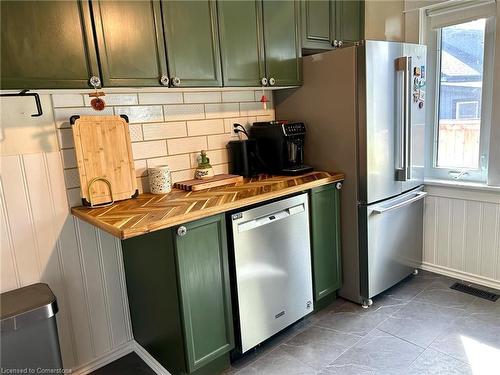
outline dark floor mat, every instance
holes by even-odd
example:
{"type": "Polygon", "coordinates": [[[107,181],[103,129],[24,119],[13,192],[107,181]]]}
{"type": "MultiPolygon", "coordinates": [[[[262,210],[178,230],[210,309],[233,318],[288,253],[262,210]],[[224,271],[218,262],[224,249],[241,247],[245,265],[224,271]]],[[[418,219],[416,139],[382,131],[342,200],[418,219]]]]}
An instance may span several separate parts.
{"type": "Polygon", "coordinates": [[[136,353],[132,353],[120,358],[101,368],[90,373],[90,375],[157,375],[136,353]]]}

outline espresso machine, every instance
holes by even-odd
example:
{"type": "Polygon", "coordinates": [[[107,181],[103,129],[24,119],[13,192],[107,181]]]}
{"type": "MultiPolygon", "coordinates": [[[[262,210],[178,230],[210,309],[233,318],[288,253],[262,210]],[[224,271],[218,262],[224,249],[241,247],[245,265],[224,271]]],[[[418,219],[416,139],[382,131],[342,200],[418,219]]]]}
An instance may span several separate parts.
{"type": "Polygon", "coordinates": [[[260,157],[267,172],[275,174],[294,175],[302,174],[311,171],[312,167],[304,165],[304,143],[306,132],[305,124],[301,122],[274,121],[268,122],[258,122],[254,123],[249,132],[250,139],[256,139],[260,157]]]}

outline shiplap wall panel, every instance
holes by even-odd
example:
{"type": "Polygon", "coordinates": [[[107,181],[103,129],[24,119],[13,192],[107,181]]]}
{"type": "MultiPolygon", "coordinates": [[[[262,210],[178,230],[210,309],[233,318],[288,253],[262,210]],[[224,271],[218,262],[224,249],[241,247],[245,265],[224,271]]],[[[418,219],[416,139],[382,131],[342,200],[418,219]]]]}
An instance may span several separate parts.
{"type": "Polygon", "coordinates": [[[469,276],[477,282],[483,281],[490,286],[500,286],[500,194],[488,192],[478,192],[449,188],[447,193],[445,188],[426,187],[429,195],[425,199],[424,222],[424,264],[453,273],[454,272],[465,277],[469,276]]]}

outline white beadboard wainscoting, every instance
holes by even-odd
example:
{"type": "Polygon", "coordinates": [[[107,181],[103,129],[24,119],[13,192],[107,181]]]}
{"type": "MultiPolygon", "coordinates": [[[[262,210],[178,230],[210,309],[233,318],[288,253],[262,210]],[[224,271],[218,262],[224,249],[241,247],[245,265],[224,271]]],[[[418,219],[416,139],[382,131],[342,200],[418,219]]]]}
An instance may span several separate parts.
{"type": "Polygon", "coordinates": [[[66,368],[80,368],[78,373],[84,373],[102,365],[102,361],[111,360],[133,350],[129,344],[132,338],[125,284],[120,242],[116,238],[70,216],[60,152],[8,156],[2,156],[1,162],[0,198],[1,208],[1,292],[38,282],[47,283],[55,293],[59,307],[57,322],[64,364],[66,368]]]}
{"type": "Polygon", "coordinates": [[[500,290],[500,190],[482,190],[476,189],[426,185],[428,195],[425,199],[424,218],[424,259],[423,268],[428,270],[458,278],[500,290]]]}

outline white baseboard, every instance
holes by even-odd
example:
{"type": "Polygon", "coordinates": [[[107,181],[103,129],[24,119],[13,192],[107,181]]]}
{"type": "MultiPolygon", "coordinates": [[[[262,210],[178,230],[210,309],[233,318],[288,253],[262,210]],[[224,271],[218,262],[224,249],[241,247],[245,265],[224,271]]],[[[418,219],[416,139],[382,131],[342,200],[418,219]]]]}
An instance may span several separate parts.
{"type": "Polygon", "coordinates": [[[154,371],[159,375],[172,375],[154,358],[138,343],[134,340],[133,339],[134,350],[137,355],[154,371]]]}
{"type": "Polygon", "coordinates": [[[88,374],[112,362],[117,359],[122,357],[134,351],[135,347],[135,342],[136,341],[132,340],[121,345],[115,348],[106,354],[72,370],[71,375],[83,375],[88,374]]]}
{"type": "Polygon", "coordinates": [[[476,284],[495,289],[500,290],[500,281],[486,277],[477,275],[454,269],[434,264],[423,262],[421,267],[422,269],[447,276],[459,279],[470,282],[476,284]]]}

